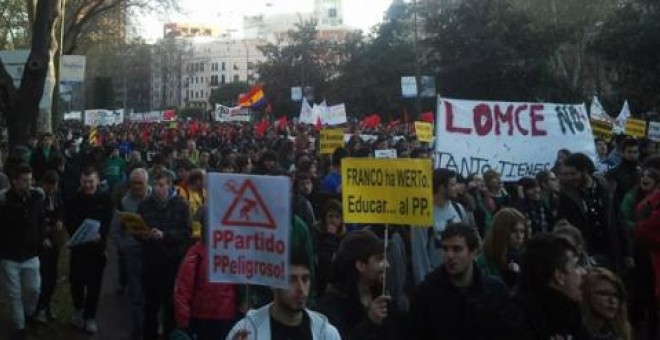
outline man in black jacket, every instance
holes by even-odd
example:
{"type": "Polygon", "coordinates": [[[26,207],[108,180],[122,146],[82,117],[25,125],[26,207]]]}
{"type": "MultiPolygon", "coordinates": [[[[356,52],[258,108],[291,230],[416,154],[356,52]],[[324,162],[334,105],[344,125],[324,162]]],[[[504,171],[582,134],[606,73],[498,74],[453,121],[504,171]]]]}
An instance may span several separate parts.
{"type": "Polygon", "coordinates": [[[26,164],[22,164],[13,168],[9,174],[11,185],[10,189],[0,194],[0,245],[0,289],[6,294],[11,315],[12,323],[17,333],[15,338],[20,339],[25,338],[25,315],[31,316],[35,311],[39,296],[40,281],[38,252],[44,242],[45,234],[45,219],[43,195],[39,191],[30,188],[32,177],[32,169],[26,164]]]}
{"type": "Polygon", "coordinates": [[[411,339],[505,339],[507,333],[505,312],[511,308],[506,286],[500,281],[481,272],[474,261],[479,251],[479,238],[476,230],[463,223],[453,223],[441,232],[441,247],[444,265],[433,270],[417,288],[412,299],[410,318],[411,325],[410,329],[411,339]]]}
{"type": "Polygon", "coordinates": [[[372,231],[357,231],[347,235],[340,245],[335,258],[333,275],[330,286],[319,304],[319,312],[327,316],[330,321],[340,332],[342,339],[399,339],[396,316],[391,314],[396,309],[390,306],[391,298],[383,294],[382,287],[384,271],[388,265],[384,251],[384,244],[372,231]]]}
{"type": "Polygon", "coordinates": [[[585,270],[578,265],[578,257],[575,249],[564,239],[553,234],[541,233],[532,238],[527,244],[525,253],[522,261],[518,292],[514,298],[515,312],[507,319],[518,326],[508,335],[501,339],[528,340],[568,339],[579,340],[590,339],[589,333],[583,324],[580,309],[582,276],[585,270]]]}
{"type": "Polygon", "coordinates": [[[184,255],[192,234],[191,220],[188,206],[185,201],[174,193],[170,177],[165,172],[154,174],[152,189],[152,195],[139,205],[138,212],[150,229],[150,233],[141,240],[143,244],[143,267],[144,317],[143,340],[158,339],[158,319],[162,308],[163,328],[163,336],[167,339],[175,327],[173,298],[174,284],[180,262],[184,255]]]}
{"type": "Polygon", "coordinates": [[[632,189],[640,181],[641,171],[639,165],[639,144],[637,140],[632,138],[626,138],[621,144],[622,156],[621,163],[606,173],[606,178],[610,181],[616,184],[615,190],[614,201],[615,206],[618,207],[626,193],[632,189]]]}
{"type": "Polygon", "coordinates": [[[111,198],[108,192],[98,190],[99,182],[98,172],[92,168],[84,170],[81,176],[81,188],[65,206],[65,225],[69,234],[73,236],[82,225],[99,224],[98,233],[88,242],[70,245],[70,281],[74,312],[72,323],[77,327],[91,333],[97,332],[97,325],[95,320],[99,299],[103,273],[106,262],[105,248],[110,224],[113,213],[113,206],[111,198]]]}
{"type": "Polygon", "coordinates": [[[567,220],[581,231],[584,237],[587,248],[587,253],[594,258],[598,265],[607,267],[616,272],[620,272],[622,266],[621,259],[623,258],[627,265],[631,265],[631,256],[632,250],[625,246],[630,243],[626,241],[627,233],[621,228],[617,228],[615,215],[616,209],[613,200],[614,193],[612,189],[604,179],[594,174],[595,166],[589,157],[581,153],[573,153],[566,159],[563,168],[565,181],[562,185],[560,196],[560,203],[558,213],[558,218],[567,220]]]}

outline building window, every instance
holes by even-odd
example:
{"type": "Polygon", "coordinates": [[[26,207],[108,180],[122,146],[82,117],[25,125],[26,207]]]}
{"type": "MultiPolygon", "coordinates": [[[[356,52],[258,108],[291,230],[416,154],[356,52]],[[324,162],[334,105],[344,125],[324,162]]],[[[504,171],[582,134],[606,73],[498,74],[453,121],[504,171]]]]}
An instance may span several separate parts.
{"type": "Polygon", "coordinates": [[[239,75],[234,75],[233,80],[235,82],[239,82],[240,78],[239,79],[239,75]]]}
{"type": "Polygon", "coordinates": [[[226,66],[225,62],[222,62],[221,65],[222,70],[225,71],[226,70],[226,66]]]}
{"type": "Polygon", "coordinates": [[[237,63],[234,63],[233,66],[234,71],[235,70],[239,70],[239,67],[237,63]]]}
{"type": "Polygon", "coordinates": [[[226,83],[226,79],[225,75],[221,75],[221,85],[224,85],[226,83]]]}
{"type": "Polygon", "coordinates": [[[337,16],[337,9],[335,8],[332,8],[328,9],[328,17],[331,18],[336,18],[337,16]]]}

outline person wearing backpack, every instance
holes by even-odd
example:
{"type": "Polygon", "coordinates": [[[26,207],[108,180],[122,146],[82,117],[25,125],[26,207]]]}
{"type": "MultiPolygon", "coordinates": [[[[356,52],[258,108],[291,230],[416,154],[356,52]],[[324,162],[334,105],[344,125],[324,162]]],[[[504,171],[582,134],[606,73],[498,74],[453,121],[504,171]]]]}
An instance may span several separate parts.
{"type": "Polygon", "coordinates": [[[443,264],[442,263],[439,245],[441,232],[445,229],[448,224],[462,222],[468,222],[467,214],[464,208],[458,203],[454,201],[457,197],[457,173],[451,170],[445,169],[436,169],[433,173],[433,198],[434,202],[433,209],[434,224],[429,228],[413,228],[411,231],[411,243],[413,272],[416,284],[421,283],[429,272],[443,264]]]}

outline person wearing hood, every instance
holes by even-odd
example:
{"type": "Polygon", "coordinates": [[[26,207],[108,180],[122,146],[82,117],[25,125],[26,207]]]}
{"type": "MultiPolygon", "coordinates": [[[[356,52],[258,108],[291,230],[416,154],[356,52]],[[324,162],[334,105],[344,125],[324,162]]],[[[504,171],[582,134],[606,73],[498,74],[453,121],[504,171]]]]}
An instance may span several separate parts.
{"type": "Polygon", "coordinates": [[[138,211],[150,229],[149,233],[142,236],[143,254],[143,274],[142,279],[145,305],[144,312],[144,329],[143,336],[144,340],[158,339],[159,316],[162,311],[163,329],[163,334],[166,338],[175,329],[173,300],[174,284],[179,265],[191,237],[191,222],[189,210],[185,201],[173,192],[171,180],[167,173],[161,172],[155,175],[152,182],[152,195],[139,206],[138,211]]]}
{"type": "Polygon", "coordinates": [[[245,317],[236,324],[225,339],[230,340],[286,340],[292,339],[299,340],[337,340],[342,339],[337,329],[328,320],[324,315],[305,308],[309,295],[312,281],[311,276],[309,259],[304,250],[292,249],[291,253],[290,268],[290,283],[288,289],[273,289],[273,302],[259,309],[248,311],[245,317]]]}

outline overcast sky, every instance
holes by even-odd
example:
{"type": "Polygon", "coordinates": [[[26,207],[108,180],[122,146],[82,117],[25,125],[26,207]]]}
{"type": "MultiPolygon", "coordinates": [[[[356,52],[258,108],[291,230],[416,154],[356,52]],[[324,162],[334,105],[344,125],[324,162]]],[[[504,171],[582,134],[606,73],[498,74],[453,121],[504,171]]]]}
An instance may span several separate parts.
{"type": "MultiPolygon", "coordinates": [[[[142,36],[150,40],[158,39],[162,34],[162,24],[172,21],[209,23],[218,24],[224,28],[237,29],[242,28],[242,16],[263,13],[312,12],[314,0],[178,0],[185,13],[166,16],[149,16],[139,21],[138,28],[142,36]]],[[[349,26],[359,28],[368,32],[372,26],[382,21],[384,12],[393,0],[343,0],[343,7],[345,23],[349,26]]]]}

